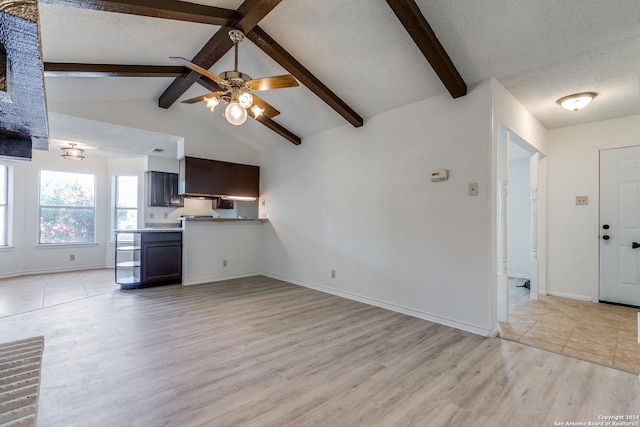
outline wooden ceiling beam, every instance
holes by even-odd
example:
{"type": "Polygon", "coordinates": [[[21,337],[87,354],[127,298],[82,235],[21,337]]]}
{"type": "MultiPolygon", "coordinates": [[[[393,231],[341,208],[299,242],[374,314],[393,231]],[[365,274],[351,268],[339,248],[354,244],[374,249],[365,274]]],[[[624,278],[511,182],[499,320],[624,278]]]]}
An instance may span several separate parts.
{"type": "Polygon", "coordinates": [[[363,119],[350,107],[300,63],[262,29],[256,25],[251,32],[246,33],[247,37],[262,50],[303,84],[355,127],[359,127],[363,125],[363,119]]]}
{"type": "Polygon", "coordinates": [[[453,98],[458,98],[467,94],[467,88],[466,84],[425,18],[414,0],[386,0],[389,5],[427,60],[453,98]]]}
{"type": "Polygon", "coordinates": [[[172,78],[179,77],[187,73],[188,68],[181,66],[131,65],[101,64],[67,63],[58,63],[44,62],[44,71],[45,77],[168,77],[172,78]]]}
{"type": "MultiPolygon", "coordinates": [[[[229,27],[242,30],[245,34],[249,32],[274,8],[283,0],[245,0],[242,5],[238,8],[237,12],[240,17],[238,21],[229,27]]],[[[220,59],[227,52],[234,46],[228,34],[229,28],[224,27],[219,30],[213,36],[198,53],[191,62],[195,63],[203,68],[208,69],[220,59]]],[[[187,75],[177,78],[165,91],[159,98],[159,106],[163,108],[168,108],[176,102],[178,98],[184,94],[189,87],[199,79],[199,74],[191,70],[187,75]]]]}
{"type": "Polygon", "coordinates": [[[86,9],[120,13],[200,23],[223,26],[230,26],[239,19],[238,11],[173,0],[40,0],[41,3],[53,4],[86,9]]]}
{"type": "Polygon", "coordinates": [[[256,117],[250,109],[246,110],[250,116],[276,133],[289,141],[295,145],[301,145],[301,138],[279,124],[262,113],[261,115],[256,117]]]}

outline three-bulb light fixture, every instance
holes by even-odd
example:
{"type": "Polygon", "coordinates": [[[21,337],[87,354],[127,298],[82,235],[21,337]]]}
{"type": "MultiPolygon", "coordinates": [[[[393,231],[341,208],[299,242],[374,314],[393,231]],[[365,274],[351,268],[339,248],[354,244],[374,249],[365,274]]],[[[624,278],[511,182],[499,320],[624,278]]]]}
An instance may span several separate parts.
{"type": "Polygon", "coordinates": [[[218,106],[224,99],[228,104],[224,111],[224,116],[229,123],[236,126],[241,125],[246,121],[248,114],[247,110],[250,109],[254,117],[257,118],[265,111],[257,105],[253,104],[254,99],[252,94],[243,88],[233,87],[231,90],[231,96],[227,99],[216,96],[209,98],[205,98],[204,100],[208,109],[213,112],[216,106],[218,106]]]}

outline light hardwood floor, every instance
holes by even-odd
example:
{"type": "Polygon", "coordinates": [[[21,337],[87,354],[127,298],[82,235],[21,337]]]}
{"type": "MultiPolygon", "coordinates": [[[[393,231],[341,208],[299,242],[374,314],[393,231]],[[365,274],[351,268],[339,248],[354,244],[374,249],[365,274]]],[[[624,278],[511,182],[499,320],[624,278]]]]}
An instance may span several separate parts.
{"type": "Polygon", "coordinates": [[[635,375],[505,340],[485,338],[415,318],[260,276],[190,287],[170,286],[133,291],[115,291],[0,319],[1,342],[42,335],[45,339],[38,426],[453,426],[551,426],[556,421],[597,421],[599,415],[640,414],[640,382],[635,375]]]}

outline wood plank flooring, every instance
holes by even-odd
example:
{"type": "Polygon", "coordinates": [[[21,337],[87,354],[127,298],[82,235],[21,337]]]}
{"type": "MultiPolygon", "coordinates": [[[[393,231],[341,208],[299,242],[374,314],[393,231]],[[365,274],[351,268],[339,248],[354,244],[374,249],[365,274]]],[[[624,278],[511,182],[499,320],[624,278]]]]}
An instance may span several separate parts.
{"type": "Polygon", "coordinates": [[[598,415],[640,414],[640,382],[635,375],[509,341],[485,338],[437,324],[260,276],[190,287],[171,286],[132,291],[115,291],[0,319],[2,342],[44,334],[45,342],[38,420],[40,426],[449,426],[554,425],[555,421],[598,421],[598,415]]]}

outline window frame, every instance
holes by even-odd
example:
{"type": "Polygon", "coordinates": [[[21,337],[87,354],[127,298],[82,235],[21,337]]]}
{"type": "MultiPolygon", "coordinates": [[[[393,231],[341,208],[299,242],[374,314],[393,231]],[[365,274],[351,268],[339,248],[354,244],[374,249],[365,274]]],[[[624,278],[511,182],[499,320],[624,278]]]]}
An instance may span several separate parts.
{"type": "Polygon", "coordinates": [[[87,172],[78,172],[43,169],[40,170],[38,185],[38,219],[37,223],[38,227],[37,234],[37,245],[45,247],[58,246],[67,246],[71,245],[76,246],[94,246],[97,244],[96,237],[97,228],[96,219],[96,215],[97,211],[96,207],[97,203],[97,177],[95,173],[87,172]],[[43,207],[47,209],[53,209],[92,210],[92,219],[93,227],[92,240],[87,242],[72,241],[64,242],[58,242],[52,243],[42,242],[42,211],[43,207]],[[93,183],[93,205],[90,207],[85,206],[51,205],[42,205],[42,172],[47,172],[63,174],[78,175],[88,175],[92,177],[93,183]]]}
{"type": "MultiPolygon", "coordinates": [[[[138,187],[139,181],[139,175],[114,175],[113,178],[114,188],[113,195],[112,212],[113,216],[112,227],[114,229],[118,229],[118,215],[119,211],[135,211],[136,223],[135,229],[139,228],[138,227],[139,201],[138,187]],[[119,177],[136,178],[136,203],[135,208],[127,207],[118,207],[119,185],[119,177]]],[[[116,233],[113,233],[114,238],[116,233]]]]}

